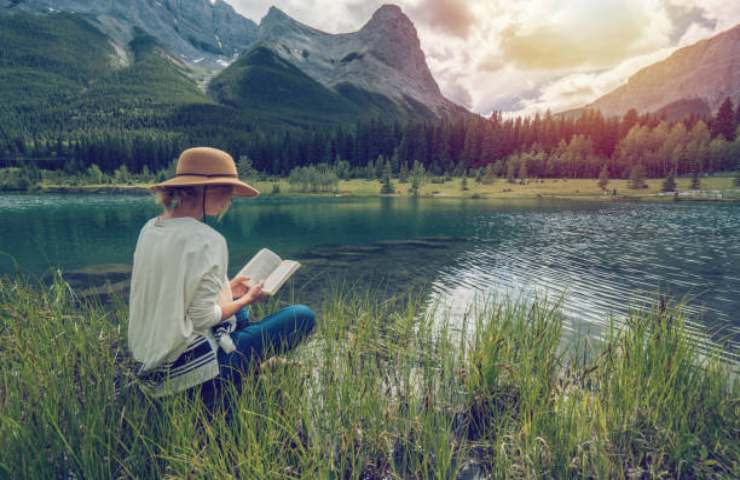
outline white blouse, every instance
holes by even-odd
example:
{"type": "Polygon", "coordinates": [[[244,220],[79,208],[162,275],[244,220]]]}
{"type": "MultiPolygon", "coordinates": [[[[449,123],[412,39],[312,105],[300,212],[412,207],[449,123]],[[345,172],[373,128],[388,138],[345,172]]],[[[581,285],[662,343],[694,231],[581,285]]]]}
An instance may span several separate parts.
{"type": "MultiPolygon", "coordinates": [[[[217,345],[210,328],[221,322],[222,312],[219,301],[231,301],[231,292],[227,275],[228,253],[225,238],[211,227],[191,217],[162,219],[156,217],[149,220],[141,229],[134,254],[129,304],[128,347],[139,367],[137,373],[153,395],[158,396],[192,387],[218,375],[217,345]]],[[[233,315],[228,321],[235,322],[233,315]]]]}

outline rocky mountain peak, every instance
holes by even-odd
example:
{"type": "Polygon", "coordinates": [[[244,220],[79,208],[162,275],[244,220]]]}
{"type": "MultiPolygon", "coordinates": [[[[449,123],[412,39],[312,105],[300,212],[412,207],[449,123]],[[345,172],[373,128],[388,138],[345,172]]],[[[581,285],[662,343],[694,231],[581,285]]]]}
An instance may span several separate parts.
{"type": "Polygon", "coordinates": [[[363,26],[362,30],[375,29],[402,28],[408,28],[415,29],[411,21],[403,12],[399,6],[391,4],[384,4],[376,10],[368,22],[363,26]]]}
{"type": "Polygon", "coordinates": [[[314,29],[294,19],[276,6],[271,6],[266,14],[260,22],[258,30],[258,38],[263,40],[269,37],[277,37],[284,36],[299,32],[313,32],[314,29]]]}
{"type": "Polygon", "coordinates": [[[273,5],[269,9],[267,13],[263,18],[260,23],[265,24],[280,22],[286,22],[284,21],[294,22],[295,20],[279,8],[273,5]]]}
{"type": "Polygon", "coordinates": [[[341,90],[346,85],[352,85],[365,91],[377,93],[393,99],[406,108],[430,108],[432,112],[440,113],[455,111],[459,108],[443,97],[427,65],[416,30],[412,22],[398,6],[387,4],[380,7],[359,31],[339,34],[330,34],[301,23],[276,7],[271,7],[259,25],[257,40],[251,48],[266,48],[310,77],[328,88],[341,90]]]}

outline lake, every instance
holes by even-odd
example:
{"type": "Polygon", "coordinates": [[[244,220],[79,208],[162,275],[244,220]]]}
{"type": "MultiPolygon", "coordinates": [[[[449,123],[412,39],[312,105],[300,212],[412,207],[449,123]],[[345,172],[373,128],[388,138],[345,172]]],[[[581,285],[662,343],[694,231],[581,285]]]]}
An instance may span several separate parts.
{"type": "MultiPolygon", "coordinates": [[[[446,305],[458,317],[475,299],[491,295],[531,298],[536,295],[556,299],[564,294],[563,309],[569,320],[568,328],[602,327],[609,315],[623,316],[629,307],[644,307],[663,293],[686,299],[697,329],[730,338],[730,351],[737,354],[740,332],[740,203],[638,203],[535,200],[523,201],[387,198],[267,197],[236,200],[222,222],[208,221],[226,237],[230,250],[230,274],[234,274],[260,247],[267,246],[282,256],[300,260],[305,266],[294,279],[296,300],[310,304],[330,286],[340,280],[347,287],[370,286],[391,294],[418,288],[427,303],[446,305]]],[[[160,210],[148,196],[2,194],[0,198],[0,274],[12,274],[17,269],[40,275],[54,265],[69,273],[70,283],[83,290],[104,277],[124,285],[140,227],[160,210]]]]}

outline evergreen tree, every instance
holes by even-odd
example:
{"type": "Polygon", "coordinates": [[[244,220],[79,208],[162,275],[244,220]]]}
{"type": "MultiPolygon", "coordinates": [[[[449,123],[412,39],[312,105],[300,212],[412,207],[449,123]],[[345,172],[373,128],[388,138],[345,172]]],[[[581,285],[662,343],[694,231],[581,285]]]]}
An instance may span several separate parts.
{"type": "Polygon", "coordinates": [[[237,163],[237,170],[240,178],[248,180],[256,180],[258,176],[259,172],[254,167],[252,159],[246,155],[241,155],[237,163]]]}
{"type": "Polygon", "coordinates": [[[662,184],[662,191],[665,192],[675,192],[676,189],[675,174],[673,170],[671,170],[669,174],[662,184]]]}
{"type": "Polygon", "coordinates": [[[728,141],[733,141],[735,137],[735,114],[732,101],[728,96],[720,106],[717,115],[712,123],[711,133],[713,138],[722,135],[728,141]]]}
{"type": "Polygon", "coordinates": [[[508,183],[515,183],[515,167],[513,159],[509,159],[506,163],[506,175],[508,183]]]}
{"type": "Polygon", "coordinates": [[[114,173],[114,178],[117,183],[130,183],[130,172],[125,164],[119,167],[114,173]]]}
{"type": "Polygon", "coordinates": [[[467,169],[464,169],[462,174],[461,183],[461,191],[467,191],[469,190],[467,176],[467,169]]]}
{"type": "Polygon", "coordinates": [[[401,164],[399,172],[399,182],[402,183],[407,183],[408,181],[409,171],[408,166],[408,162],[404,160],[401,164]]]}
{"type": "Polygon", "coordinates": [[[390,161],[386,160],[383,171],[381,194],[391,194],[395,192],[395,189],[392,183],[391,176],[391,171],[392,169],[390,161]]]}
{"type": "Polygon", "coordinates": [[[695,167],[693,170],[691,179],[690,188],[692,190],[700,190],[701,188],[701,181],[699,175],[699,169],[695,167]]]}
{"type": "Polygon", "coordinates": [[[411,183],[409,191],[411,195],[416,197],[420,194],[420,190],[423,183],[424,175],[424,167],[418,160],[414,162],[411,174],[411,183]]]}
{"type": "Polygon", "coordinates": [[[598,184],[598,185],[602,190],[606,190],[609,180],[608,169],[606,164],[604,164],[599,175],[598,184]]]}
{"type": "Polygon", "coordinates": [[[342,180],[349,180],[351,173],[351,169],[350,165],[348,161],[344,160],[339,156],[337,155],[335,163],[335,170],[338,177],[342,180]]]}
{"type": "Polygon", "coordinates": [[[99,184],[103,183],[104,177],[105,175],[96,164],[93,164],[88,167],[87,174],[90,182],[94,184],[99,184]]]}
{"type": "Polygon", "coordinates": [[[527,163],[526,158],[522,158],[520,162],[519,175],[519,179],[521,184],[525,184],[528,176],[527,167],[527,163]]]}
{"type": "Polygon", "coordinates": [[[628,185],[630,189],[641,189],[646,188],[645,179],[645,168],[641,164],[637,164],[632,168],[630,172],[629,185],[628,185]]]}
{"type": "Polygon", "coordinates": [[[375,162],[371,159],[369,159],[366,166],[365,171],[365,177],[367,180],[371,180],[375,179],[375,162]]]}
{"type": "Polygon", "coordinates": [[[736,166],[736,170],[734,180],[734,184],[736,187],[740,187],[740,159],[738,159],[736,166]]]}
{"type": "Polygon", "coordinates": [[[501,160],[496,160],[498,161],[494,162],[491,168],[494,175],[498,177],[503,177],[503,176],[506,171],[506,167],[503,161],[501,160]]]}
{"type": "Polygon", "coordinates": [[[485,168],[485,172],[482,179],[482,183],[486,185],[494,184],[496,177],[494,170],[494,165],[489,163],[485,168]]]}
{"type": "Polygon", "coordinates": [[[401,161],[400,160],[399,147],[394,147],[393,152],[391,159],[391,168],[393,173],[395,173],[399,172],[400,168],[401,161]]]}
{"type": "Polygon", "coordinates": [[[386,162],[385,156],[379,155],[377,157],[374,165],[375,169],[375,179],[380,180],[382,180],[383,176],[384,166],[386,162]]]}

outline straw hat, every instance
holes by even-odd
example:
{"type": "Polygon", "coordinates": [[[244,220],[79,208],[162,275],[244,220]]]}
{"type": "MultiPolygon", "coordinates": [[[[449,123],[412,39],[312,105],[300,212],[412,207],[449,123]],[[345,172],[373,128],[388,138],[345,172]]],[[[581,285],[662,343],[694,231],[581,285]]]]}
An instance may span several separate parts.
{"type": "Polygon", "coordinates": [[[178,159],[175,176],[163,182],[151,185],[150,189],[184,186],[227,185],[235,186],[234,196],[251,197],[259,195],[259,191],[253,187],[239,180],[235,163],[232,157],[228,153],[218,149],[207,147],[197,147],[184,150],[178,159]]]}

